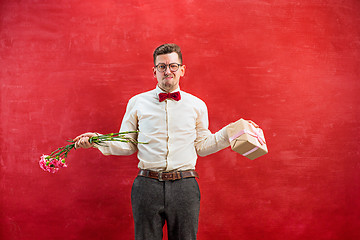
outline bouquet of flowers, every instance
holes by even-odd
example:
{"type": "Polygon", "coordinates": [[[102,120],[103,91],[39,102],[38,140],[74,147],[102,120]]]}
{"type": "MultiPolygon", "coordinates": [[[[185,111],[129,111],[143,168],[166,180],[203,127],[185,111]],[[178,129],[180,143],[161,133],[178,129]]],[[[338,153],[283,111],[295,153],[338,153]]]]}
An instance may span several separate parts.
{"type": "MultiPolygon", "coordinates": [[[[49,155],[42,155],[39,162],[40,167],[45,171],[52,173],[58,172],[60,168],[64,168],[67,167],[66,160],[68,154],[70,150],[75,149],[75,142],[72,140],[67,140],[73,144],[70,144],[59,148],[54,151],[49,155]]],[[[89,138],[89,142],[98,145],[103,145],[104,142],[111,141],[129,142],[138,143],[131,138],[126,136],[126,134],[133,133],[137,133],[137,131],[130,131],[126,132],[112,133],[109,134],[99,135],[89,138]]]]}

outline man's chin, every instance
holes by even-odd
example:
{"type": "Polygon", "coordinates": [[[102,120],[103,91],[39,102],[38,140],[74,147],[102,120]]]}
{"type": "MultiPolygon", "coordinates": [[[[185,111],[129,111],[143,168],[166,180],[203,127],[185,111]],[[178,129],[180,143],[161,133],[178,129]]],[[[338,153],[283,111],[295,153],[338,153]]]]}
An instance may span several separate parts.
{"type": "Polygon", "coordinates": [[[178,87],[176,84],[165,83],[158,86],[163,90],[167,92],[170,92],[174,90],[178,87]]]}

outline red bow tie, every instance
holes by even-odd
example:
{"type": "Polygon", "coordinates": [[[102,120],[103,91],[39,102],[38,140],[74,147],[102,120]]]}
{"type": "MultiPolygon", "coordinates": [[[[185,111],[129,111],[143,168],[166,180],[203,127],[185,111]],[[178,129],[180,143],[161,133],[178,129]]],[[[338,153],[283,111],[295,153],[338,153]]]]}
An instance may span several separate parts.
{"type": "Polygon", "coordinates": [[[181,98],[180,92],[178,90],[177,92],[169,93],[159,93],[159,101],[161,102],[169,98],[176,100],[174,101],[179,101],[181,98]]]}

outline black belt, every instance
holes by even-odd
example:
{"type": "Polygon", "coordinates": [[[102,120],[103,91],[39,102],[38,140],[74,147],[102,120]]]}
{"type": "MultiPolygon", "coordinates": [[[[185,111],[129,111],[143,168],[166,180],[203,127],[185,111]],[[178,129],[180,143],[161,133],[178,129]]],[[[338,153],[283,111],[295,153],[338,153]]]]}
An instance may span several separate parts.
{"type": "Polygon", "coordinates": [[[196,177],[199,178],[199,177],[198,173],[194,170],[181,171],[163,172],[158,172],[147,170],[140,169],[138,176],[141,176],[156,179],[160,181],[177,180],[185,178],[192,178],[196,177]]]}

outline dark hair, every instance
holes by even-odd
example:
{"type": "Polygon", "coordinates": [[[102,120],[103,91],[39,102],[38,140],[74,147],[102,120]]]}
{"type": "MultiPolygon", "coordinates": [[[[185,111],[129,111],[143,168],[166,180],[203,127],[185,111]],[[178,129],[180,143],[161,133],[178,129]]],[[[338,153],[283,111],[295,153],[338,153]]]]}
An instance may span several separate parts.
{"type": "Polygon", "coordinates": [[[178,58],[179,58],[181,64],[183,63],[181,50],[179,46],[173,43],[169,43],[171,44],[164,44],[156,48],[153,54],[153,60],[155,65],[156,63],[156,57],[159,55],[168,54],[174,52],[178,54],[178,58]]]}

